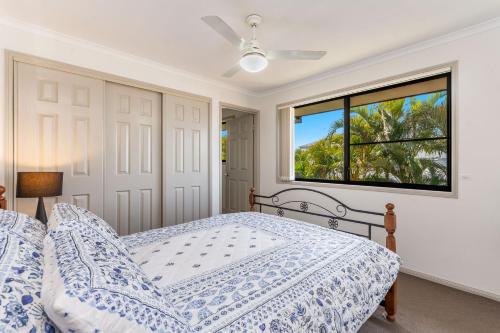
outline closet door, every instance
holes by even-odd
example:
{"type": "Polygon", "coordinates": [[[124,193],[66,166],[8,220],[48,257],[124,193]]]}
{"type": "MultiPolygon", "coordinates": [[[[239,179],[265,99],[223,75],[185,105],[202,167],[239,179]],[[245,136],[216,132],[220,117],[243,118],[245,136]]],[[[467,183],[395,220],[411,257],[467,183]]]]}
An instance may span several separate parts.
{"type": "Polygon", "coordinates": [[[165,95],[163,99],[164,117],[163,125],[164,131],[164,216],[164,226],[172,225],[208,217],[209,213],[209,152],[209,112],[208,103],[177,96],[165,95]]]}
{"type": "MultiPolygon", "coordinates": [[[[48,216],[55,201],[72,203],[90,210],[99,215],[103,215],[103,161],[102,157],[103,127],[103,105],[104,81],[27,64],[19,63],[17,67],[16,95],[17,111],[15,118],[15,171],[63,171],[63,196],[56,198],[45,198],[47,214],[48,216]]],[[[34,216],[36,208],[36,199],[16,199],[16,209],[34,216]]]]}
{"type": "Polygon", "coordinates": [[[105,123],[106,141],[104,201],[104,219],[113,226],[121,236],[160,227],[161,223],[161,97],[159,93],[107,82],[106,87],[106,119],[105,123]]]}

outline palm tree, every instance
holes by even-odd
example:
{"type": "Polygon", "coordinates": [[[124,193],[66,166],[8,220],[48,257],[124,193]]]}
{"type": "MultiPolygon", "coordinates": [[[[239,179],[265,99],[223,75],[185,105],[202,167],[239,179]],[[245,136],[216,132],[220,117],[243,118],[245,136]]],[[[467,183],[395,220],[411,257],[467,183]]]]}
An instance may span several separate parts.
{"type": "MultiPolygon", "coordinates": [[[[439,185],[447,184],[447,166],[443,161],[447,156],[447,139],[435,139],[447,136],[447,120],[446,91],[426,94],[425,100],[422,96],[387,101],[350,108],[351,180],[395,182],[402,183],[439,185]],[[418,141],[394,142],[392,141],[413,140],[418,141]]],[[[342,179],[343,171],[343,146],[344,136],[338,131],[344,127],[342,119],[332,124],[326,137],[312,144],[306,149],[298,149],[295,154],[296,174],[297,178],[334,179],[342,179]]]]}
{"type": "Polygon", "coordinates": [[[377,103],[366,106],[351,108],[351,139],[351,143],[362,144],[351,147],[351,176],[353,180],[360,180],[383,181],[404,183],[442,185],[446,183],[446,164],[440,161],[447,156],[446,139],[373,144],[375,142],[388,142],[401,140],[426,139],[432,139],[446,136],[447,123],[446,92],[427,94],[427,99],[413,97],[377,103]]]}

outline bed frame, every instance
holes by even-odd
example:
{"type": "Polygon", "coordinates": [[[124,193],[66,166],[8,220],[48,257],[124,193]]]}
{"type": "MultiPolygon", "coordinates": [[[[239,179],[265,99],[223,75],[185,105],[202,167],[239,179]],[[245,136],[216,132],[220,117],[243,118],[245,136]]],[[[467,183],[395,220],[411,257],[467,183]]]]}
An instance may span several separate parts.
{"type": "MultiPolygon", "coordinates": [[[[364,225],[367,229],[367,234],[359,234],[350,232],[343,230],[338,231],[346,232],[371,239],[372,237],[372,228],[383,228],[387,231],[386,242],[386,247],[391,251],[396,252],[396,241],[394,235],[396,228],[396,216],[394,212],[394,204],[390,203],[385,205],[386,209],[385,213],[374,212],[356,209],[350,207],[333,197],[329,195],[313,189],[303,188],[291,188],[285,189],[268,196],[255,194],[255,189],[251,188],[249,196],[250,211],[255,211],[255,206],[259,204],[259,211],[262,212],[262,207],[268,207],[276,209],[279,216],[284,216],[284,211],[289,211],[311,215],[328,219],[329,226],[333,229],[338,229],[340,223],[354,223],[364,225]],[[281,201],[280,195],[289,192],[293,194],[296,192],[312,192],[331,201],[333,205],[327,208],[318,204],[303,200],[295,200],[281,201]],[[348,217],[350,213],[360,215],[367,215],[384,217],[384,224],[382,225],[348,217]]],[[[380,305],[385,308],[387,314],[386,319],[393,322],[396,316],[397,292],[397,279],[380,305]]],[[[6,188],[0,185],[0,209],[7,209],[7,201],[4,195],[6,188]]]]}
{"type": "Polygon", "coordinates": [[[7,201],[3,194],[5,193],[6,189],[5,187],[0,185],[0,209],[7,209],[7,201]]]}
{"type": "MultiPolygon", "coordinates": [[[[277,215],[284,216],[286,211],[311,215],[327,219],[330,228],[370,239],[372,239],[372,228],[381,228],[386,230],[386,247],[391,251],[396,252],[396,240],[394,234],[396,230],[396,216],[394,212],[395,205],[391,203],[385,204],[386,212],[384,213],[355,209],[348,206],[332,196],[314,189],[306,188],[288,188],[267,196],[254,193],[256,189],[250,188],[249,201],[250,211],[255,211],[255,206],[259,205],[259,211],[262,212],[262,207],[267,207],[271,209],[276,209],[277,215]],[[292,197],[297,193],[302,195],[307,194],[311,195],[311,191],[320,198],[329,203],[327,207],[308,201],[300,199],[300,197],[288,199],[288,195],[292,197]],[[366,232],[365,234],[356,233],[339,229],[339,223],[351,223],[362,225],[366,232]],[[383,217],[384,224],[374,223],[364,220],[369,217],[383,217]],[[286,198],[283,198],[286,192],[286,198]]],[[[386,318],[391,322],[395,320],[397,307],[397,278],[393,285],[388,292],[384,300],[381,304],[385,309],[387,314],[386,318]]]]}

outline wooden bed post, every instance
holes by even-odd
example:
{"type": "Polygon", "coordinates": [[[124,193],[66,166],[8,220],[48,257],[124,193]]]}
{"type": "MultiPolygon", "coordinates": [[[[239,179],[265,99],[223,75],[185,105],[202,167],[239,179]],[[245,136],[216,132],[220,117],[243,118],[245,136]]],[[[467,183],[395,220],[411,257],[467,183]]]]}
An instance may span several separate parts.
{"type": "Polygon", "coordinates": [[[0,209],[7,209],[7,201],[3,194],[5,193],[6,189],[5,187],[0,185],[0,209]]]}
{"type": "Polygon", "coordinates": [[[255,206],[255,195],[254,197],[255,188],[252,187],[250,190],[249,199],[249,203],[250,211],[255,211],[254,204],[255,206]]]}
{"type": "MultiPolygon", "coordinates": [[[[394,212],[395,204],[389,203],[385,206],[387,210],[384,216],[384,226],[387,232],[386,241],[386,246],[390,251],[396,252],[396,240],[394,236],[396,229],[396,216],[394,212]]],[[[397,306],[397,278],[393,285],[390,289],[385,298],[385,309],[387,313],[387,320],[394,321],[396,316],[397,306]]]]}

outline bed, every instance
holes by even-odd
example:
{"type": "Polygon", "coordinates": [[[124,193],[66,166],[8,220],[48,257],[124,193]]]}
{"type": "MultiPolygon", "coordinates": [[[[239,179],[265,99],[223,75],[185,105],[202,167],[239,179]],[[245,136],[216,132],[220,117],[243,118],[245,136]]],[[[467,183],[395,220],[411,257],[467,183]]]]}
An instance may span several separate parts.
{"type": "MultiPolygon", "coordinates": [[[[356,332],[380,305],[385,306],[388,320],[394,320],[396,308],[396,283],[400,259],[395,252],[395,217],[392,204],[388,204],[386,214],[353,209],[321,192],[316,193],[334,201],[335,205],[326,207],[315,203],[299,200],[281,201],[280,195],[294,193],[304,189],[288,189],[269,196],[259,195],[252,191],[249,196],[250,212],[220,215],[170,227],[148,231],[115,239],[111,238],[98,241],[120,243],[112,249],[137,266],[135,273],[147,278],[160,296],[159,303],[149,302],[148,306],[161,307],[168,306],[170,313],[182,324],[174,323],[177,331],[208,332],[356,332]],[[314,215],[328,219],[331,229],[284,217],[285,211],[314,215]],[[335,230],[339,223],[357,223],[366,228],[366,236],[335,230]],[[386,228],[388,249],[370,240],[373,228],[386,228]],[[349,211],[359,214],[367,214],[384,219],[385,225],[348,218],[349,211]],[[276,208],[278,216],[253,211],[258,207],[276,208]]],[[[70,205],[60,207],[56,214],[63,223],[67,220],[83,220],[88,212],[70,205]]],[[[120,289],[119,296],[137,301],[137,294],[128,294],[120,289]]],[[[102,221],[94,229],[103,234],[102,221]]],[[[72,315],[65,312],[56,322],[72,315]]],[[[77,228],[84,224],[78,223],[71,228],[77,228]]],[[[51,320],[53,313],[46,309],[51,320]]],[[[5,204],[0,198],[0,206],[5,204]]]]}

